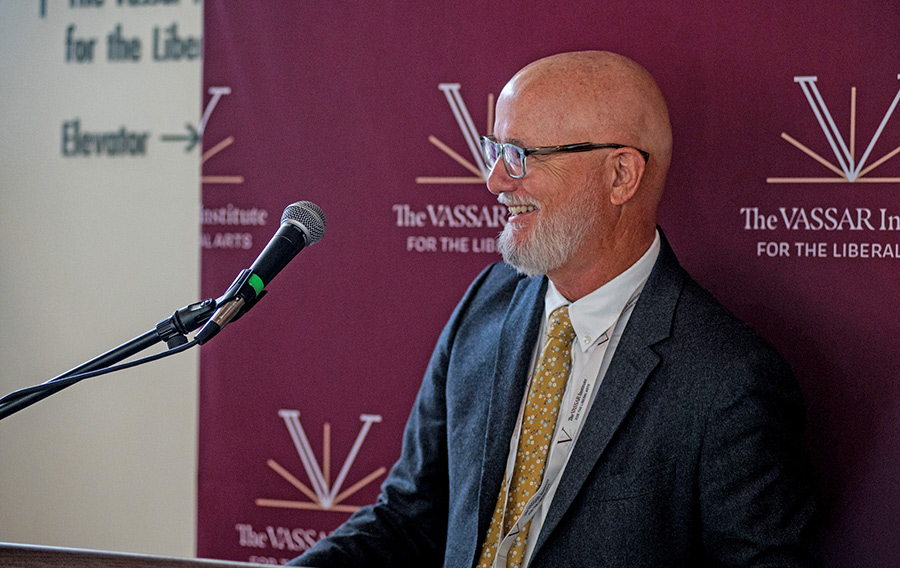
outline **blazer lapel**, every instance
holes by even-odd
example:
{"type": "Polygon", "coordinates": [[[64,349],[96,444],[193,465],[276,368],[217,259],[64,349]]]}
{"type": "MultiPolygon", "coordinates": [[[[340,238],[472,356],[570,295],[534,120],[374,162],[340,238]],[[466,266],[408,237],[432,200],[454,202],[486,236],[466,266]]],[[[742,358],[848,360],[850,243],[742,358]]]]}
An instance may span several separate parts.
{"type": "Polygon", "coordinates": [[[627,325],[583,427],[550,506],[533,553],[537,553],[567,511],[629,410],[647,378],[659,362],[659,357],[650,347],[668,337],[676,303],[683,283],[683,274],[671,249],[662,235],[662,245],[656,264],[627,325]]]}
{"type": "Polygon", "coordinates": [[[499,339],[496,365],[494,370],[484,447],[479,495],[479,512],[478,525],[479,545],[489,525],[496,503],[506,466],[510,442],[526,387],[528,373],[543,314],[543,300],[547,285],[547,278],[523,278],[519,282],[509,306],[499,339]]]}

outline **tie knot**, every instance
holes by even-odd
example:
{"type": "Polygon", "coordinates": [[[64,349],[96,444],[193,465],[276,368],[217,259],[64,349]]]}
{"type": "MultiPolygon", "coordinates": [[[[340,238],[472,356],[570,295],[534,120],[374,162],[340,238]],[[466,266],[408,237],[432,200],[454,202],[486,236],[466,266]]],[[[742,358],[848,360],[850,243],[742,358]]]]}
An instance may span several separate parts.
{"type": "Polygon", "coordinates": [[[551,313],[548,324],[548,336],[563,340],[570,343],[575,339],[575,333],[569,315],[568,306],[563,306],[556,309],[551,313]]]}

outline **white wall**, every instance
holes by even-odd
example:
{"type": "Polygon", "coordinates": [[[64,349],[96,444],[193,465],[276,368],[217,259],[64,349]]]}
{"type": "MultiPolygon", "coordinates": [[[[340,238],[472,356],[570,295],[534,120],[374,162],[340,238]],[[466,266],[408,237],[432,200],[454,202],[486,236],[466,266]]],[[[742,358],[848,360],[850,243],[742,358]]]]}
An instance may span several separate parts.
{"type": "MultiPolygon", "coordinates": [[[[153,30],[177,23],[181,35],[202,36],[202,4],[189,0],[173,6],[118,6],[117,0],[106,0],[101,7],[71,8],[69,0],[0,0],[0,367],[0,395],[47,380],[149,330],[176,309],[199,299],[199,148],[186,152],[184,143],[161,142],[160,134],[185,132],[185,123],[199,124],[201,97],[201,61],[154,61],[151,54],[153,30]],[[149,132],[147,154],[141,157],[63,157],[61,147],[62,123],[77,117],[83,130],[149,132]],[[139,62],[109,62],[106,58],[106,36],[118,22],[127,36],[141,38],[143,54],[139,62]],[[74,23],[76,36],[97,38],[93,63],[66,62],[66,29],[74,23]]],[[[85,381],[0,421],[0,541],[184,556],[195,554],[198,354],[196,350],[139,368],[85,381]]]]}

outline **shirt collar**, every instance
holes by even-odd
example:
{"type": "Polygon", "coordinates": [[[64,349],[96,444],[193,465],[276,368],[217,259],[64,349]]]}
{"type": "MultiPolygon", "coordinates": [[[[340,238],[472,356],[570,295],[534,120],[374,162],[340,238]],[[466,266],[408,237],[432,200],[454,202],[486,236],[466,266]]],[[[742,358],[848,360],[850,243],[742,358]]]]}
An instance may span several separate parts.
{"type": "Polygon", "coordinates": [[[559,307],[569,305],[569,313],[576,335],[576,342],[583,351],[588,350],[600,341],[624,312],[630,299],[637,297],[650,274],[660,251],[660,237],[657,231],[653,242],[644,255],[630,267],[609,282],[573,303],[569,302],[550,281],[545,296],[545,305],[544,318],[545,326],[550,314],[559,307]]]}

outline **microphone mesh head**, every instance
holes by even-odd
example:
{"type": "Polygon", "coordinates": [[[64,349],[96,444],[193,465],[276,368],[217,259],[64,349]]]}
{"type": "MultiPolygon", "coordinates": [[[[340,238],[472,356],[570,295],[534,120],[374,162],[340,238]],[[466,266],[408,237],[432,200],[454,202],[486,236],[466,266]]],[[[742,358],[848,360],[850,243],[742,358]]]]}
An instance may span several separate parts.
{"type": "Polygon", "coordinates": [[[326,224],[326,220],[323,212],[318,206],[308,201],[300,201],[288,206],[284,211],[281,219],[281,223],[289,222],[300,228],[306,236],[307,246],[317,243],[324,235],[326,224]]]}

